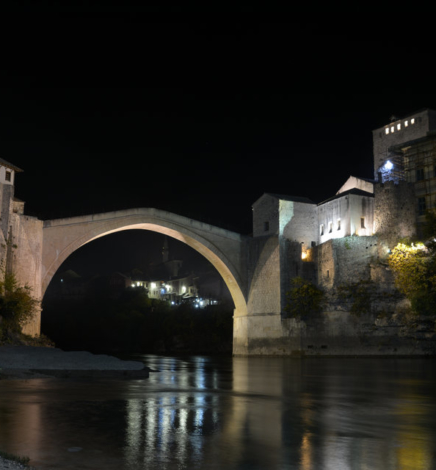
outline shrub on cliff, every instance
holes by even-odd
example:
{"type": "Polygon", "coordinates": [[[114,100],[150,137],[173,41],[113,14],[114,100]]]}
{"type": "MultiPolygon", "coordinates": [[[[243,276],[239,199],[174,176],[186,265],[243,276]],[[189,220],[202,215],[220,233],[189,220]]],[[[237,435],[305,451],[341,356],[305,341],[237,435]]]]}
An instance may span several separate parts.
{"type": "Polygon", "coordinates": [[[21,333],[22,327],[32,319],[38,302],[31,294],[31,288],[26,285],[23,287],[19,285],[14,275],[6,273],[0,283],[0,325],[3,339],[11,333],[21,333]]]}
{"type": "Polygon", "coordinates": [[[296,277],[291,280],[291,289],[286,293],[287,303],[284,310],[289,313],[293,317],[302,317],[316,314],[321,312],[325,302],[325,293],[311,282],[300,277],[296,277]]]}
{"type": "Polygon", "coordinates": [[[397,289],[410,300],[413,312],[417,314],[434,314],[436,307],[436,253],[421,243],[413,244],[409,245],[404,243],[399,243],[392,251],[388,259],[389,266],[393,272],[397,289]]]}

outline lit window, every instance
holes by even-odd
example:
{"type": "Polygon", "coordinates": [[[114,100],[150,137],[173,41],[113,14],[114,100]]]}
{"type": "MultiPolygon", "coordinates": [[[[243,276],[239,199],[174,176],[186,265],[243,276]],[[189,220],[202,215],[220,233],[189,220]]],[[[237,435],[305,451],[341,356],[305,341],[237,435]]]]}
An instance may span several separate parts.
{"type": "Polygon", "coordinates": [[[424,215],[426,208],[426,202],[425,197],[422,197],[418,198],[418,214],[420,215],[424,215]]]}
{"type": "Polygon", "coordinates": [[[341,228],[341,219],[338,219],[337,224],[337,230],[340,230],[341,228]]]}
{"type": "Polygon", "coordinates": [[[398,124],[397,125],[397,130],[401,130],[401,123],[400,123],[398,124]]]}
{"type": "Polygon", "coordinates": [[[361,217],[361,228],[364,229],[365,229],[365,218],[363,217],[361,217]]]}
{"type": "Polygon", "coordinates": [[[404,122],[405,127],[408,127],[409,124],[407,120],[404,122]]]}
{"type": "Polygon", "coordinates": [[[320,229],[320,235],[323,236],[324,234],[324,226],[325,225],[321,224],[320,229]]]}
{"type": "Polygon", "coordinates": [[[420,181],[424,180],[424,169],[422,168],[418,169],[416,169],[416,181],[420,181]]]}
{"type": "Polygon", "coordinates": [[[393,125],[391,128],[391,132],[394,133],[395,128],[393,125]]]}
{"type": "Polygon", "coordinates": [[[415,118],[413,118],[412,117],[411,122],[412,125],[415,124],[415,118]]]}
{"type": "Polygon", "coordinates": [[[10,182],[11,180],[11,172],[7,170],[5,174],[5,180],[10,182]]]}
{"type": "Polygon", "coordinates": [[[389,134],[389,128],[386,128],[385,131],[386,134],[389,134]]]}

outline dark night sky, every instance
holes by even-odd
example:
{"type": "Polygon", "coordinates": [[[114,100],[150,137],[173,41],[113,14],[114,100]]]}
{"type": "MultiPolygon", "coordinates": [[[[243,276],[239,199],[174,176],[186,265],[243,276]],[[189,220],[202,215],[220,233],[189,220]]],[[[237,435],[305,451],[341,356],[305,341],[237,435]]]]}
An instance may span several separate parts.
{"type": "MultiPolygon", "coordinates": [[[[38,11],[11,14],[7,22],[8,46],[0,68],[2,87],[0,102],[0,156],[25,170],[16,178],[16,196],[26,201],[26,213],[43,219],[137,207],[156,207],[244,233],[251,233],[251,204],[265,192],[305,196],[318,203],[334,194],[350,175],[372,177],[372,130],[387,123],[392,114],[402,116],[422,108],[436,108],[436,94],[417,94],[402,72],[400,84],[394,64],[422,58],[411,44],[391,45],[387,59],[383,39],[373,40],[362,31],[335,29],[322,22],[244,20],[218,21],[211,14],[201,21],[196,15],[167,16],[130,12],[61,12],[52,1],[46,15],[38,11]]],[[[127,243],[136,248],[137,240],[127,243]]]]}

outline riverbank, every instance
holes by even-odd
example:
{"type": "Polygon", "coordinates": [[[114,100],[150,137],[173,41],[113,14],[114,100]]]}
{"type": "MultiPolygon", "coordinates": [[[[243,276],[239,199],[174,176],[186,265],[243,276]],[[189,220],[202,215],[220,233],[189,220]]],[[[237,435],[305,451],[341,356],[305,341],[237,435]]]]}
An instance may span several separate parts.
{"type": "Polygon", "coordinates": [[[69,378],[132,378],[141,379],[149,377],[149,369],[140,361],[128,361],[104,354],[95,354],[85,351],[64,351],[59,348],[26,346],[2,345],[0,349],[0,379],[24,379],[48,377],[69,378]]]}

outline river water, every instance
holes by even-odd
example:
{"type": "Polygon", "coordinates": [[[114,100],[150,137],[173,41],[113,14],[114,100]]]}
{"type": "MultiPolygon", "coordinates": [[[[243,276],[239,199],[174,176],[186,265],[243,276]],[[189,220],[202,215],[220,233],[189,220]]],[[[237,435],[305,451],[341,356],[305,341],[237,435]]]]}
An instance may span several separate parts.
{"type": "Polygon", "coordinates": [[[118,470],[143,469],[310,470],[361,470],[421,470],[436,469],[436,360],[419,358],[231,358],[198,356],[174,357],[141,355],[133,357],[157,371],[144,380],[92,380],[54,379],[12,380],[0,382],[0,450],[31,457],[31,464],[42,469],[81,469],[118,470]]]}

